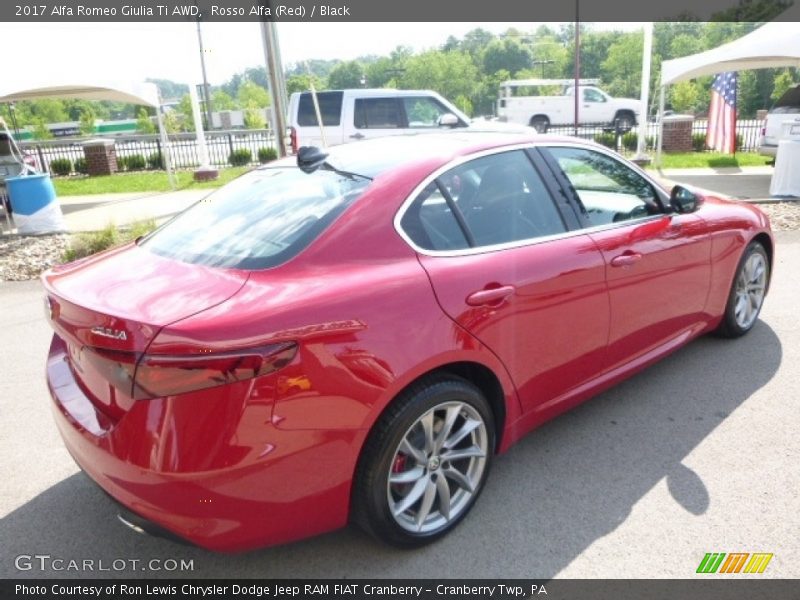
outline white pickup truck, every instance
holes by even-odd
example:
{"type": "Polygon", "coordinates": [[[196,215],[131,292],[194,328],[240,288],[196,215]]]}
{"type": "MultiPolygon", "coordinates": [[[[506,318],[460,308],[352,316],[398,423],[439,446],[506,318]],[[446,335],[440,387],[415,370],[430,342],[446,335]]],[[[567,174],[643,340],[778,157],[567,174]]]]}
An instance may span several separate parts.
{"type": "MultiPolygon", "coordinates": [[[[499,118],[508,122],[531,126],[540,132],[546,132],[551,125],[563,125],[574,124],[575,86],[564,84],[565,80],[513,80],[501,83],[501,96],[498,101],[497,113],[499,118]],[[530,96],[514,95],[514,91],[520,88],[535,88],[539,86],[551,86],[562,84],[564,94],[557,96],[530,96]]],[[[582,85],[587,80],[582,80],[578,90],[579,95],[578,112],[580,124],[598,124],[627,131],[637,123],[639,115],[640,101],[635,99],[621,98],[613,98],[594,85],[582,85]]]]}

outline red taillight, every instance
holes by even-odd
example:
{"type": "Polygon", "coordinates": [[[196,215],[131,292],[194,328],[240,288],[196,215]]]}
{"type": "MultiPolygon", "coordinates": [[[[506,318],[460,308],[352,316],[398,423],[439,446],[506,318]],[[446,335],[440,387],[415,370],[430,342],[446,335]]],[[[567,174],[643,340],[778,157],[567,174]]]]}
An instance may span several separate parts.
{"type": "Polygon", "coordinates": [[[298,347],[295,343],[289,342],[231,352],[200,355],[144,355],[136,370],[132,397],[137,400],[174,395],[237,382],[271,373],[287,365],[295,356],[298,347]]]}
{"type": "Polygon", "coordinates": [[[293,154],[296,154],[298,150],[297,132],[294,127],[290,127],[290,142],[293,154]]]}
{"type": "Polygon", "coordinates": [[[144,355],[137,353],[84,347],[81,360],[91,364],[94,369],[115,388],[136,400],[141,400],[178,394],[232,383],[268,374],[286,366],[294,357],[298,348],[294,342],[288,342],[230,352],[192,355],[144,355]]]}

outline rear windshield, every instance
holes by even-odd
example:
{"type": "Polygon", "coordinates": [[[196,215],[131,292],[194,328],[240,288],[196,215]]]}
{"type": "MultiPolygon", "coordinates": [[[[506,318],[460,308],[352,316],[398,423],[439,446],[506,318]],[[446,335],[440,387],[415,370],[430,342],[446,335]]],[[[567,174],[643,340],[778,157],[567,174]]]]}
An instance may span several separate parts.
{"type": "Polygon", "coordinates": [[[796,113],[800,112],[800,85],[787,91],[775,104],[771,112],[774,113],[796,113]]]}
{"type": "MultiPolygon", "coordinates": [[[[343,92],[339,91],[337,92],[321,92],[317,94],[317,99],[324,126],[340,126],[343,92]]],[[[299,126],[318,126],[318,120],[316,115],[316,111],[311,93],[305,92],[300,95],[298,109],[297,121],[299,126]]]]}
{"type": "Polygon", "coordinates": [[[366,179],[346,177],[327,170],[319,170],[307,175],[295,167],[259,169],[243,176],[195,204],[142,241],[141,245],[156,254],[189,263],[215,267],[254,270],[276,266],[294,257],[306,247],[363,192],[370,182],[366,179]]]}

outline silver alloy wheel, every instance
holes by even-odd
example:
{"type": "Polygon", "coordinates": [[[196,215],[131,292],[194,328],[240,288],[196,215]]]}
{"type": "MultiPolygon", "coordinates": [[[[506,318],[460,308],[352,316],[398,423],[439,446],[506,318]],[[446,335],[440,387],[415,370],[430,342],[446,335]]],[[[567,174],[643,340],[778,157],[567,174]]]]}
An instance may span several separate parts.
{"type": "Polygon", "coordinates": [[[468,507],[470,499],[478,489],[486,467],[488,436],[486,425],[479,412],[467,403],[455,401],[439,404],[419,417],[404,435],[393,455],[387,479],[387,495],[390,511],[397,524],[408,532],[425,533],[436,531],[457,517],[468,507]]]}
{"type": "Polygon", "coordinates": [[[759,252],[753,252],[747,259],[736,280],[734,315],[737,324],[741,329],[745,330],[750,328],[758,315],[765,296],[767,271],[766,258],[759,252]]]}

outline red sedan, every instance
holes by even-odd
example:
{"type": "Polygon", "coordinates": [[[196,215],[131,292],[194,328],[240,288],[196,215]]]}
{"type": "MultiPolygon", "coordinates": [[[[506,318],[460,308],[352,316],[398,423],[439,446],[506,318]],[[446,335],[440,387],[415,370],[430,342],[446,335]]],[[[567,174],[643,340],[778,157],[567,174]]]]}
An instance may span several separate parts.
{"type": "Polygon", "coordinates": [[[137,242],[50,271],[43,276],[49,319],[55,331],[46,368],[55,416],[66,446],[82,469],[121,505],[123,521],[136,528],[170,533],[210,549],[233,551],[280,543],[339,528],[352,520],[386,542],[410,547],[439,539],[466,516],[486,482],[492,459],[534,428],[709,331],[736,338],[754,327],[769,284],[774,245],[767,218],[756,208],[676,187],[669,194],[644,172],[601,146],[569,138],[455,132],[372,140],[322,151],[313,148],[240,177],[137,242]]]}

